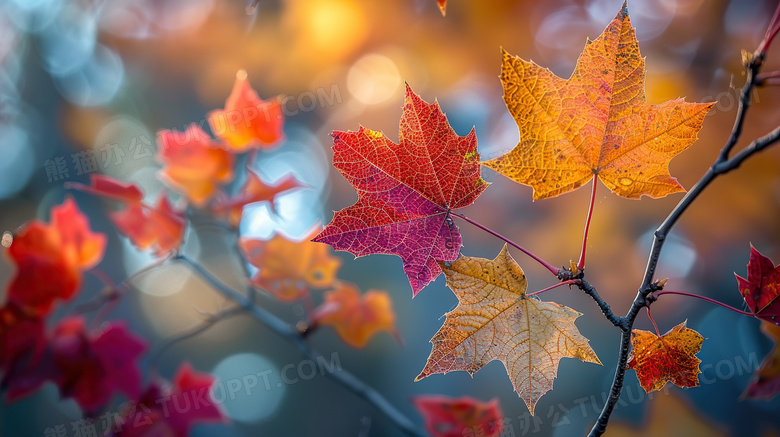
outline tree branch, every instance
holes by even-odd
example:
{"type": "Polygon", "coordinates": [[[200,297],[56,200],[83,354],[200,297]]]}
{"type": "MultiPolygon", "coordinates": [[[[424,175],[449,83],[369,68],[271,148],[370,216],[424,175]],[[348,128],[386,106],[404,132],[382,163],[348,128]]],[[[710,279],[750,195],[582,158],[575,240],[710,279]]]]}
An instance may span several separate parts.
{"type": "MultiPolygon", "coordinates": [[[[248,297],[229,287],[224,284],[201,265],[182,254],[174,258],[186,264],[211,286],[226,297],[234,301],[269,329],[296,347],[301,355],[311,360],[315,360],[318,355],[300,335],[299,332],[271,313],[255,305],[248,297]]],[[[345,388],[374,406],[394,423],[401,430],[406,434],[411,436],[424,437],[424,433],[416,429],[412,422],[384,398],[381,394],[347,371],[343,370],[338,372],[325,372],[327,376],[345,388]]]]}

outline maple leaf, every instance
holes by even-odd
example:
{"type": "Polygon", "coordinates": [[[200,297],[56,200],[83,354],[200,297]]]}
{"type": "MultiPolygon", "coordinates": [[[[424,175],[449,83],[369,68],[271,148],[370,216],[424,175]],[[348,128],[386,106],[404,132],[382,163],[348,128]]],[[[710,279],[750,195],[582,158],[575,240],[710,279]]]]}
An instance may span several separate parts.
{"type": "Polygon", "coordinates": [[[237,74],[233,89],[226,102],[225,109],[212,111],[207,118],[213,134],[222,140],[234,152],[240,152],[250,148],[263,148],[268,149],[275,146],[284,136],[282,129],[284,118],[279,97],[268,101],[261,100],[248,83],[246,70],[239,70],[237,74]]]}
{"type": "Polygon", "coordinates": [[[473,375],[490,361],[499,360],[503,363],[519,397],[524,400],[531,414],[538,400],[552,388],[560,359],[564,357],[578,358],[583,361],[602,364],[574,324],[574,320],[582,314],[565,306],[526,297],[527,281],[522,270],[508,252],[506,244],[494,260],[464,256],[450,265],[442,264],[448,285],[455,294],[459,302],[456,308],[447,314],[444,324],[431,340],[433,347],[425,367],[416,381],[435,373],[444,373],[462,369],[473,375]]]}
{"type": "Polygon", "coordinates": [[[427,431],[434,437],[462,437],[468,435],[490,437],[497,437],[501,434],[503,427],[503,414],[499,406],[498,400],[494,399],[489,402],[483,402],[466,396],[459,398],[454,398],[438,395],[427,395],[413,397],[414,405],[423,417],[427,431]]]}
{"type": "Polygon", "coordinates": [[[643,389],[648,392],[662,389],[668,381],[680,387],[689,388],[698,386],[699,365],[701,361],[695,356],[700,350],[704,338],[696,331],[686,327],[686,322],[682,322],[660,337],[654,333],[642,330],[633,329],[631,338],[633,350],[629,358],[628,369],[634,369],[643,389]]]}
{"type": "Polygon", "coordinates": [[[610,424],[607,435],[611,437],[691,437],[696,436],[719,437],[726,437],[730,434],[712,425],[711,421],[694,410],[691,405],[679,396],[673,393],[662,396],[654,397],[652,401],[648,403],[648,410],[641,426],[623,424],[619,421],[610,424]]]}
{"type": "Polygon", "coordinates": [[[587,43],[570,78],[565,80],[532,62],[525,61],[502,50],[503,62],[501,78],[506,106],[516,121],[520,132],[520,141],[514,150],[482,164],[519,183],[534,187],[534,200],[552,197],[580,187],[596,175],[610,190],[623,197],[638,198],[643,195],[658,198],[684,189],[668,172],[668,161],[695,142],[705,116],[714,103],[686,103],[681,98],[658,105],[651,105],[646,102],[644,87],[645,61],[641,54],[625,3],[623,8],[597,39],[587,43]]]}
{"type": "Polygon", "coordinates": [[[780,327],[775,324],[762,320],[761,325],[762,331],[771,339],[775,342],[775,346],[767,355],[764,359],[760,367],[755,373],[745,390],[743,397],[748,398],[764,398],[768,400],[772,399],[780,390],[780,327]]]}
{"type": "Polygon", "coordinates": [[[22,307],[36,312],[41,315],[48,313],[57,299],[67,300],[72,297],[81,286],[82,272],[93,267],[102,259],[106,242],[105,234],[91,232],[87,217],[80,212],[74,200],[68,196],[63,204],[51,209],[51,223],[47,224],[39,220],[29,221],[16,235],[8,253],[17,268],[16,274],[9,285],[7,291],[8,300],[22,307]]]}
{"type": "Polygon", "coordinates": [[[738,287],[750,311],[758,318],[780,326],[780,289],[780,266],[775,266],[770,258],[763,255],[751,245],[751,251],[749,261],[747,265],[747,280],[735,274],[738,283],[738,287]]]}
{"type": "Polygon", "coordinates": [[[142,437],[155,436],[186,437],[194,424],[201,423],[210,423],[221,422],[225,420],[221,410],[214,402],[209,392],[215,379],[212,375],[195,371],[188,362],[183,362],[177,371],[172,384],[158,380],[151,383],[141,396],[135,408],[125,412],[122,422],[128,425],[114,433],[114,437],[142,437]]]}
{"type": "Polygon", "coordinates": [[[182,243],[185,224],[184,212],[173,207],[165,194],[160,195],[156,206],[152,207],[142,202],[143,192],[134,184],[126,183],[115,179],[109,176],[95,174],[91,176],[91,186],[78,183],[67,183],[66,187],[75,189],[120,202],[125,206],[122,210],[110,213],[109,217],[121,233],[128,237],[133,244],[142,250],[151,248],[155,256],[161,256],[178,248],[182,243]]]}
{"type": "Polygon", "coordinates": [[[163,130],[158,132],[159,151],[156,158],[164,164],[163,168],[159,174],[161,179],[173,188],[183,193],[193,205],[199,208],[204,206],[216,192],[217,186],[221,184],[228,184],[233,178],[233,169],[234,155],[215,142],[201,129],[193,122],[184,133],[171,130],[163,130]]]}
{"type": "Polygon", "coordinates": [[[326,243],[338,250],[346,250],[357,256],[377,253],[398,255],[402,258],[405,272],[415,295],[442,272],[436,261],[454,261],[459,255],[462,239],[459,231],[449,216],[450,211],[472,204],[488,185],[480,176],[479,158],[474,130],[464,137],[458,136],[450,126],[438,103],[427,104],[407,86],[403,113],[400,123],[400,144],[395,144],[380,133],[362,127],[356,132],[334,132],[334,165],[358,193],[358,203],[335,213],[333,221],[313,240],[326,243]]]}
{"type": "Polygon", "coordinates": [[[56,327],[50,341],[52,372],[47,378],[53,380],[59,388],[62,397],[72,397],[84,410],[93,411],[108,402],[115,391],[119,390],[133,400],[140,395],[141,374],[136,360],[146,349],[145,343],[127,331],[123,324],[115,323],[107,324],[99,333],[90,333],[86,331],[84,319],[80,317],[70,317],[62,320],[56,327]]]}
{"type": "Polygon", "coordinates": [[[437,0],[437,3],[442,15],[442,16],[446,16],[446,12],[447,0],[437,0]]]}
{"type": "Polygon", "coordinates": [[[281,235],[277,234],[269,240],[264,240],[242,237],[239,241],[239,245],[246,260],[260,270],[251,279],[252,284],[268,292],[278,300],[285,302],[292,302],[301,298],[309,292],[309,287],[318,288],[330,287],[336,279],[337,272],[341,265],[341,259],[331,255],[327,246],[309,241],[319,231],[320,226],[316,225],[303,241],[292,241],[281,235]]]}
{"type": "Polygon", "coordinates": [[[344,342],[353,347],[358,348],[364,347],[373,335],[383,330],[391,333],[401,342],[395,324],[396,317],[392,307],[392,301],[389,295],[384,291],[370,290],[361,296],[357,287],[352,284],[340,282],[334,290],[326,292],[324,302],[314,310],[311,316],[311,324],[328,325],[333,327],[344,342]]]}
{"type": "Polygon", "coordinates": [[[246,181],[236,196],[230,198],[218,199],[213,208],[216,215],[226,221],[233,226],[238,226],[242,216],[243,208],[247,205],[254,203],[268,201],[272,211],[275,210],[274,204],[277,194],[305,186],[291,174],[289,174],[283,177],[273,185],[267,184],[261,180],[257,174],[247,168],[246,171],[247,177],[246,181]]]}
{"type": "Polygon", "coordinates": [[[0,369],[3,375],[0,381],[0,389],[7,389],[6,402],[12,402],[34,391],[42,385],[45,380],[38,376],[38,371],[47,342],[45,336],[45,324],[43,319],[34,313],[29,312],[9,301],[4,307],[0,308],[0,369]]]}

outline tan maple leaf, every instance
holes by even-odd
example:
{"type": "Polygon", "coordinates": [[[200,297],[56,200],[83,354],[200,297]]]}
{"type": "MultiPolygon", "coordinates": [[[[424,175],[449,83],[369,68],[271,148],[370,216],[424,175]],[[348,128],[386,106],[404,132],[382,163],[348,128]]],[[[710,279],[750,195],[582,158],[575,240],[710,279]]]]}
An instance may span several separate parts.
{"type": "Polygon", "coordinates": [[[537,401],[553,387],[560,359],[564,357],[578,358],[583,361],[601,364],[599,359],[575,326],[573,321],[582,314],[559,304],[526,297],[527,281],[522,270],[508,252],[505,246],[494,260],[464,256],[449,265],[441,263],[447,282],[459,301],[457,307],[446,315],[445,323],[431,340],[433,347],[425,367],[416,381],[433,374],[461,370],[474,374],[490,361],[499,360],[503,363],[519,397],[524,400],[532,415],[537,401]]]}
{"type": "Polygon", "coordinates": [[[594,177],[598,177],[614,193],[627,198],[637,198],[646,195],[656,198],[685,189],[668,172],[668,161],[694,143],[707,113],[715,103],[688,103],[680,98],[658,105],[647,104],[644,87],[645,61],[640,53],[636,37],[625,5],[596,41],[588,41],[570,78],[565,80],[536,64],[504,52],[501,78],[506,106],[516,121],[520,132],[520,142],[510,152],[482,164],[519,183],[533,187],[535,200],[559,195],[579,187],[594,177]]]}

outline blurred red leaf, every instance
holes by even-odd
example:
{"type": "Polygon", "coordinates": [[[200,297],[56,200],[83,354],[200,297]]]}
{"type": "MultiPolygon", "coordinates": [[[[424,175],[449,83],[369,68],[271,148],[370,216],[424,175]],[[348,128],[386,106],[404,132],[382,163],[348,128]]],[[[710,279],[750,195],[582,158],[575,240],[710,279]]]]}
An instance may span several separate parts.
{"type": "Polygon", "coordinates": [[[93,411],[108,402],[115,391],[121,391],[131,399],[136,399],[140,394],[141,375],[137,361],[146,348],[146,343],[131,333],[121,324],[107,324],[99,333],[90,333],[86,331],[84,319],[80,317],[73,317],[62,320],[55,328],[49,344],[53,368],[47,378],[53,380],[59,388],[62,397],[72,397],[84,410],[93,411]]]}
{"type": "Polygon", "coordinates": [[[155,381],[146,389],[135,407],[125,413],[118,430],[113,434],[117,437],[148,437],[152,436],[179,437],[186,437],[194,424],[198,423],[221,422],[226,420],[221,411],[213,402],[210,396],[210,389],[215,379],[212,375],[195,371],[186,361],[179,368],[171,386],[163,381],[155,381]]]}
{"type": "Polygon", "coordinates": [[[208,114],[208,121],[214,135],[223,140],[232,152],[241,152],[249,148],[261,148],[268,149],[276,145],[283,137],[282,128],[284,121],[280,99],[275,99],[266,101],[259,98],[257,94],[248,83],[246,70],[239,70],[231,93],[227,99],[224,110],[215,110],[208,114]]]}
{"type": "Polygon", "coordinates": [[[277,299],[283,302],[291,302],[300,299],[309,292],[309,287],[318,288],[330,287],[336,279],[336,275],[341,263],[341,259],[331,255],[329,246],[309,241],[317,233],[316,229],[302,241],[292,241],[278,234],[269,240],[263,240],[247,238],[240,238],[239,245],[246,260],[260,270],[251,279],[252,284],[268,292],[277,299]]]}
{"type": "Polygon", "coordinates": [[[748,385],[742,397],[751,398],[763,398],[770,400],[780,392],[780,327],[767,321],[761,321],[761,330],[771,339],[775,342],[775,346],[767,355],[764,359],[759,369],[755,372],[754,376],[748,385]]]}
{"type": "Polygon", "coordinates": [[[194,123],[184,132],[165,130],[158,132],[159,151],[157,157],[163,164],[163,168],[160,173],[161,179],[172,187],[186,196],[193,205],[199,208],[204,206],[215,193],[218,185],[229,183],[233,178],[233,155],[223,148],[194,123]]]}
{"type": "Polygon", "coordinates": [[[780,298],[780,266],[775,266],[772,260],[762,254],[751,245],[750,259],[747,265],[747,280],[735,274],[738,283],[738,287],[750,311],[758,318],[780,326],[780,298]]]}
{"type": "Polygon", "coordinates": [[[497,399],[487,402],[482,402],[469,397],[453,398],[437,395],[418,396],[413,399],[415,406],[425,420],[426,429],[434,437],[457,437],[474,436],[495,437],[499,436],[503,428],[503,416],[497,399]]]}
{"type": "Polygon", "coordinates": [[[186,223],[183,212],[172,207],[165,193],[161,195],[155,208],[142,203],[143,193],[135,184],[126,183],[104,175],[91,175],[91,186],[78,183],[68,183],[68,187],[110,199],[119,201],[123,203],[124,209],[116,212],[112,212],[109,216],[121,233],[128,237],[134,245],[143,250],[151,248],[156,256],[160,256],[178,248],[182,242],[184,229],[186,223]]]}
{"type": "Polygon", "coordinates": [[[247,205],[254,203],[268,201],[272,211],[275,211],[274,203],[277,195],[283,192],[305,186],[292,175],[289,174],[283,177],[273,185],[267,184],[260,179],[255,173],[247,168],[246,171],[247,177],[246,181],[236,196],[229,198],[217,200],[213,208],[216,215],[229,223],[233,226],[238,226],[242,216],[243,208],[247,205]]]}
{"type": "Polygon", "coordinates": [[[446,12],[447,0],[437,0],[437,3],[440,10],[442,14],[442,16],[446,16],[446,12]]]}
{"type": "Polygon", "coordinates": [[[17,268],[16,274],[9,285],[7,294],[8,300],[42,315],[48,313],[56,299],[68,300],[80,288],[82,271],[91,268],[102,259],[106,242],[105,234],[91,232],[87,217],[81,213],[72,198],[67,198],[63,204],[51,209],[52,223],[47,224],[38,220],[29,221],[15,237],[12,245],[7,252],[17,268]]]}
{"type": "Polygon", "coordinates": [[[361,348],[365,346],[372,336],[383,330],[391,333],[400,341],[399,335],[395,323],[396,317],[392,307],[392,301],[389,295],[384,291],[370,290],[361,296],[357,287],[352,284],[340,282],[335,289],[325,293],[325,300],[311,315],[311,324],[327,325],[332,326],[345,343],[356,348],[361,348]]]}
{"type": "Polygon", "coordinates": [[[0,369],[3,375],[0,386],[7,389],[6,401],[11,402],[30,393],[38,388],[44,381],[37,373],[41,358],[46,347],[45,326],[43,319],[34,314],[27,313],[21,308],[10,302],[4,307],[0,309],[0,369]]]}

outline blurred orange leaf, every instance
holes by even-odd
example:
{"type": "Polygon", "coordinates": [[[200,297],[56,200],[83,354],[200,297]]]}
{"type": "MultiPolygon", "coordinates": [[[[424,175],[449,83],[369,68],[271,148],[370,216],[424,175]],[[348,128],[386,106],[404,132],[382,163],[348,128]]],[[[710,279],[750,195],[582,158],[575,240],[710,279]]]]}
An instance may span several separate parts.
{"type": "Polygon", "coordinates": [[[667,382],[671,382],[680,387],[689,388],[698,386],[699,365],[702,361],[694,356],[700,351],[704,338],[696,331],[687,327],[684,321],[662,336],[643,330],[633,329],[631,338],[633,349],[632,353],[629,357],[628,369],[634,369],[642,387],[647,392],[660,390],[667,382]]]}
{"type": "Polygon", "coordinates": [[[246,70],[239,70],[231,93],[227,99],[224,110],[215,110],[208,114],[208,121],[214,135],[223,140],[232,152],[242,152],[249,148],[262,148],[267,149],[276,145],[284,136],[282,130],[284,119],[280,99],[278,98],[266,101],[259,98],[257,94],[248,83],[246,70]]]}
{"type": "Polygon", "coordinates": [[[173,208],[165,194],[160,195],[156,207],[150,207],[142,202],[143,194],[135,184],[126,183],[104,175],[91,175],[91,186],[78,183],[69,183],[65,186],[124,203],[124,209],[110,213],[109,217],[114,223],[118,230],[130,239],[132,243],[142,250],[152,248],[155,255],[160,256],[178,248],[182,243],[184,229],[186,222],[182,211],[173,208]]]}
{"type": "Polygon", "coordinates": [[[91,231],[87,217],[80,212],[74,200],[68,197],[63,204],[52,208],[51,214],[52,220],[50,225],[35,219],[29,222],[15,236],[8,254],[18,269],[9,286],[7,292],[8,300],[22,307],[41,315],[48,313],[57,298],[65,300],[73,296],[80,286],[82,272],[95,266],[103,257],[106,241],[105,235],[91,231]]]}
{"type": "Polygon", "coordinates": [[[269,240],[254,239],[245,237],[240,239],[239,244],[243,254],[247,261],[260,270],[251,279],[252,284],[268,292],[277,299],[283,302],[291,302],[300,299],[309,292],[309,287],[316,288],[324,288],[333,286],[337,272],[341,265],[341,259],[330,254],[330,249],[327,245],[308,241],[319,232],[319,225],[301,241],[292,241],[278,234],[269,240]]]}
{"type": "Polygon", "coordinates": [[[329,325],[333,327],[344,342],[353,347],[358,348],[364,347],[373,335],[383,330],[391,333],[399,339],[395,324],[395,317],[390,296],[384,291],[370,290],[361,296],[357,287],[352,284],[340,282],[335,289],[325,293],[325,301],[312,312],[311,320],[312,324],[329,325]]]}
{"type": "Polygon", "coordinates": [[[767,355],[764,359],[759,369],[755,372],[754,376],[748,385],[743,395],[745,398],[764,398],[768,400],[773,398],[780,390],[780,327],[772,323],[765,321],[761,321],[761,330],[771,339],[775,342],[775,346],[767,355]]]}
{"type": "Polygon", "coordinates": [[[424,418],[427,431],[434,437],[463,437],[467,436],[498,437],[503,429],[503,416],[497,398],[485,403],[469,397],[454,398],[438,395],[414,396],[413,401],[417,409],[424,418]]]}
{"type": "Polygon", "coordinates": [[[431,340],[433,347],[425,367],[416,380],[438,373],[463,370],[473,374],[493,360],[499,360],[503,363],[519,397],[524,400],[532,415],[537,401],[552,388],[560,359],[567,357],[577,358],[583,361],[601,364],[599,359],[575,326],[573,321],[582,314],[559,304],[526,297],[527,281],[522,270],[508,252],[505,246],[494,260],[464,256],[449,265],[440,263],[448,284],[458,299],[459,305],[446,315],[445,323],[431,340]]]}
{"type": "Polygon", "coordinates": [[[437,3],[440,10],[442,14],[442,16],[446,16],[446,12],[447,0],[437,0],[437,3]]]}
{"type": "Polygon", "coordinates": [[[707,421],[706,418],[697,413],[690,405],[678,396],[673,394],[666,394],[655,397],[648,405],[648,411],[643,421],[643,425],[639,427],[626,425],[618,421],[610,424],[607,435],[613,437],[691,437],[695,436],[718,437],[725,437],[729,435],[707,421]]]}
{"type": "Polygon", "coordinates": [[[596,176],[613,192],[628,199],[646,195],[656,198],[685,189],[668,172],[668,161],[695,142],[705,116],[714,103],[686,103],[680,98],[658,105],[647,104],[644,90],[645,62],[640,53],[634,30],[625,5],[599,37],[586,45],[571,77],[567,81],[532,62],[528,62],[503,51],[502,81],[505,102],[520,130],[520,142],[512,151],[482,164],[519,183],[534,187],[534,199],[553,197],[577,188],[596,176]]]}
{"type": "Polygon", "coordinates": [[[204,206],[215,193],[218,185],[229,183],[233,178],[233,155],[224,149],[195,124],[191,124],[185,132],[166,130],[158,132],[159,151],[157,157],[163,164],[163,168],[160,173],[161,179],[175,189],[185,195],[192,204],[199,208],[204,206]]]}
{"type": "Polygon", "coordinates": [[[272,211],[275,211],[274,201],[277,195],[283,192],[305,186],[292,175],[289,174],[283,177],[274,185],[267,184],[260,179],[255,173],[247,168],[246,170],[247,178],[242,188],[236,196],[229,198],[218,199],[213,208],[216,215],[225,220],[233,226],[238,226],[242,216],[243,208],[247,205],[254,203],[268,201],[272,211]]]}

